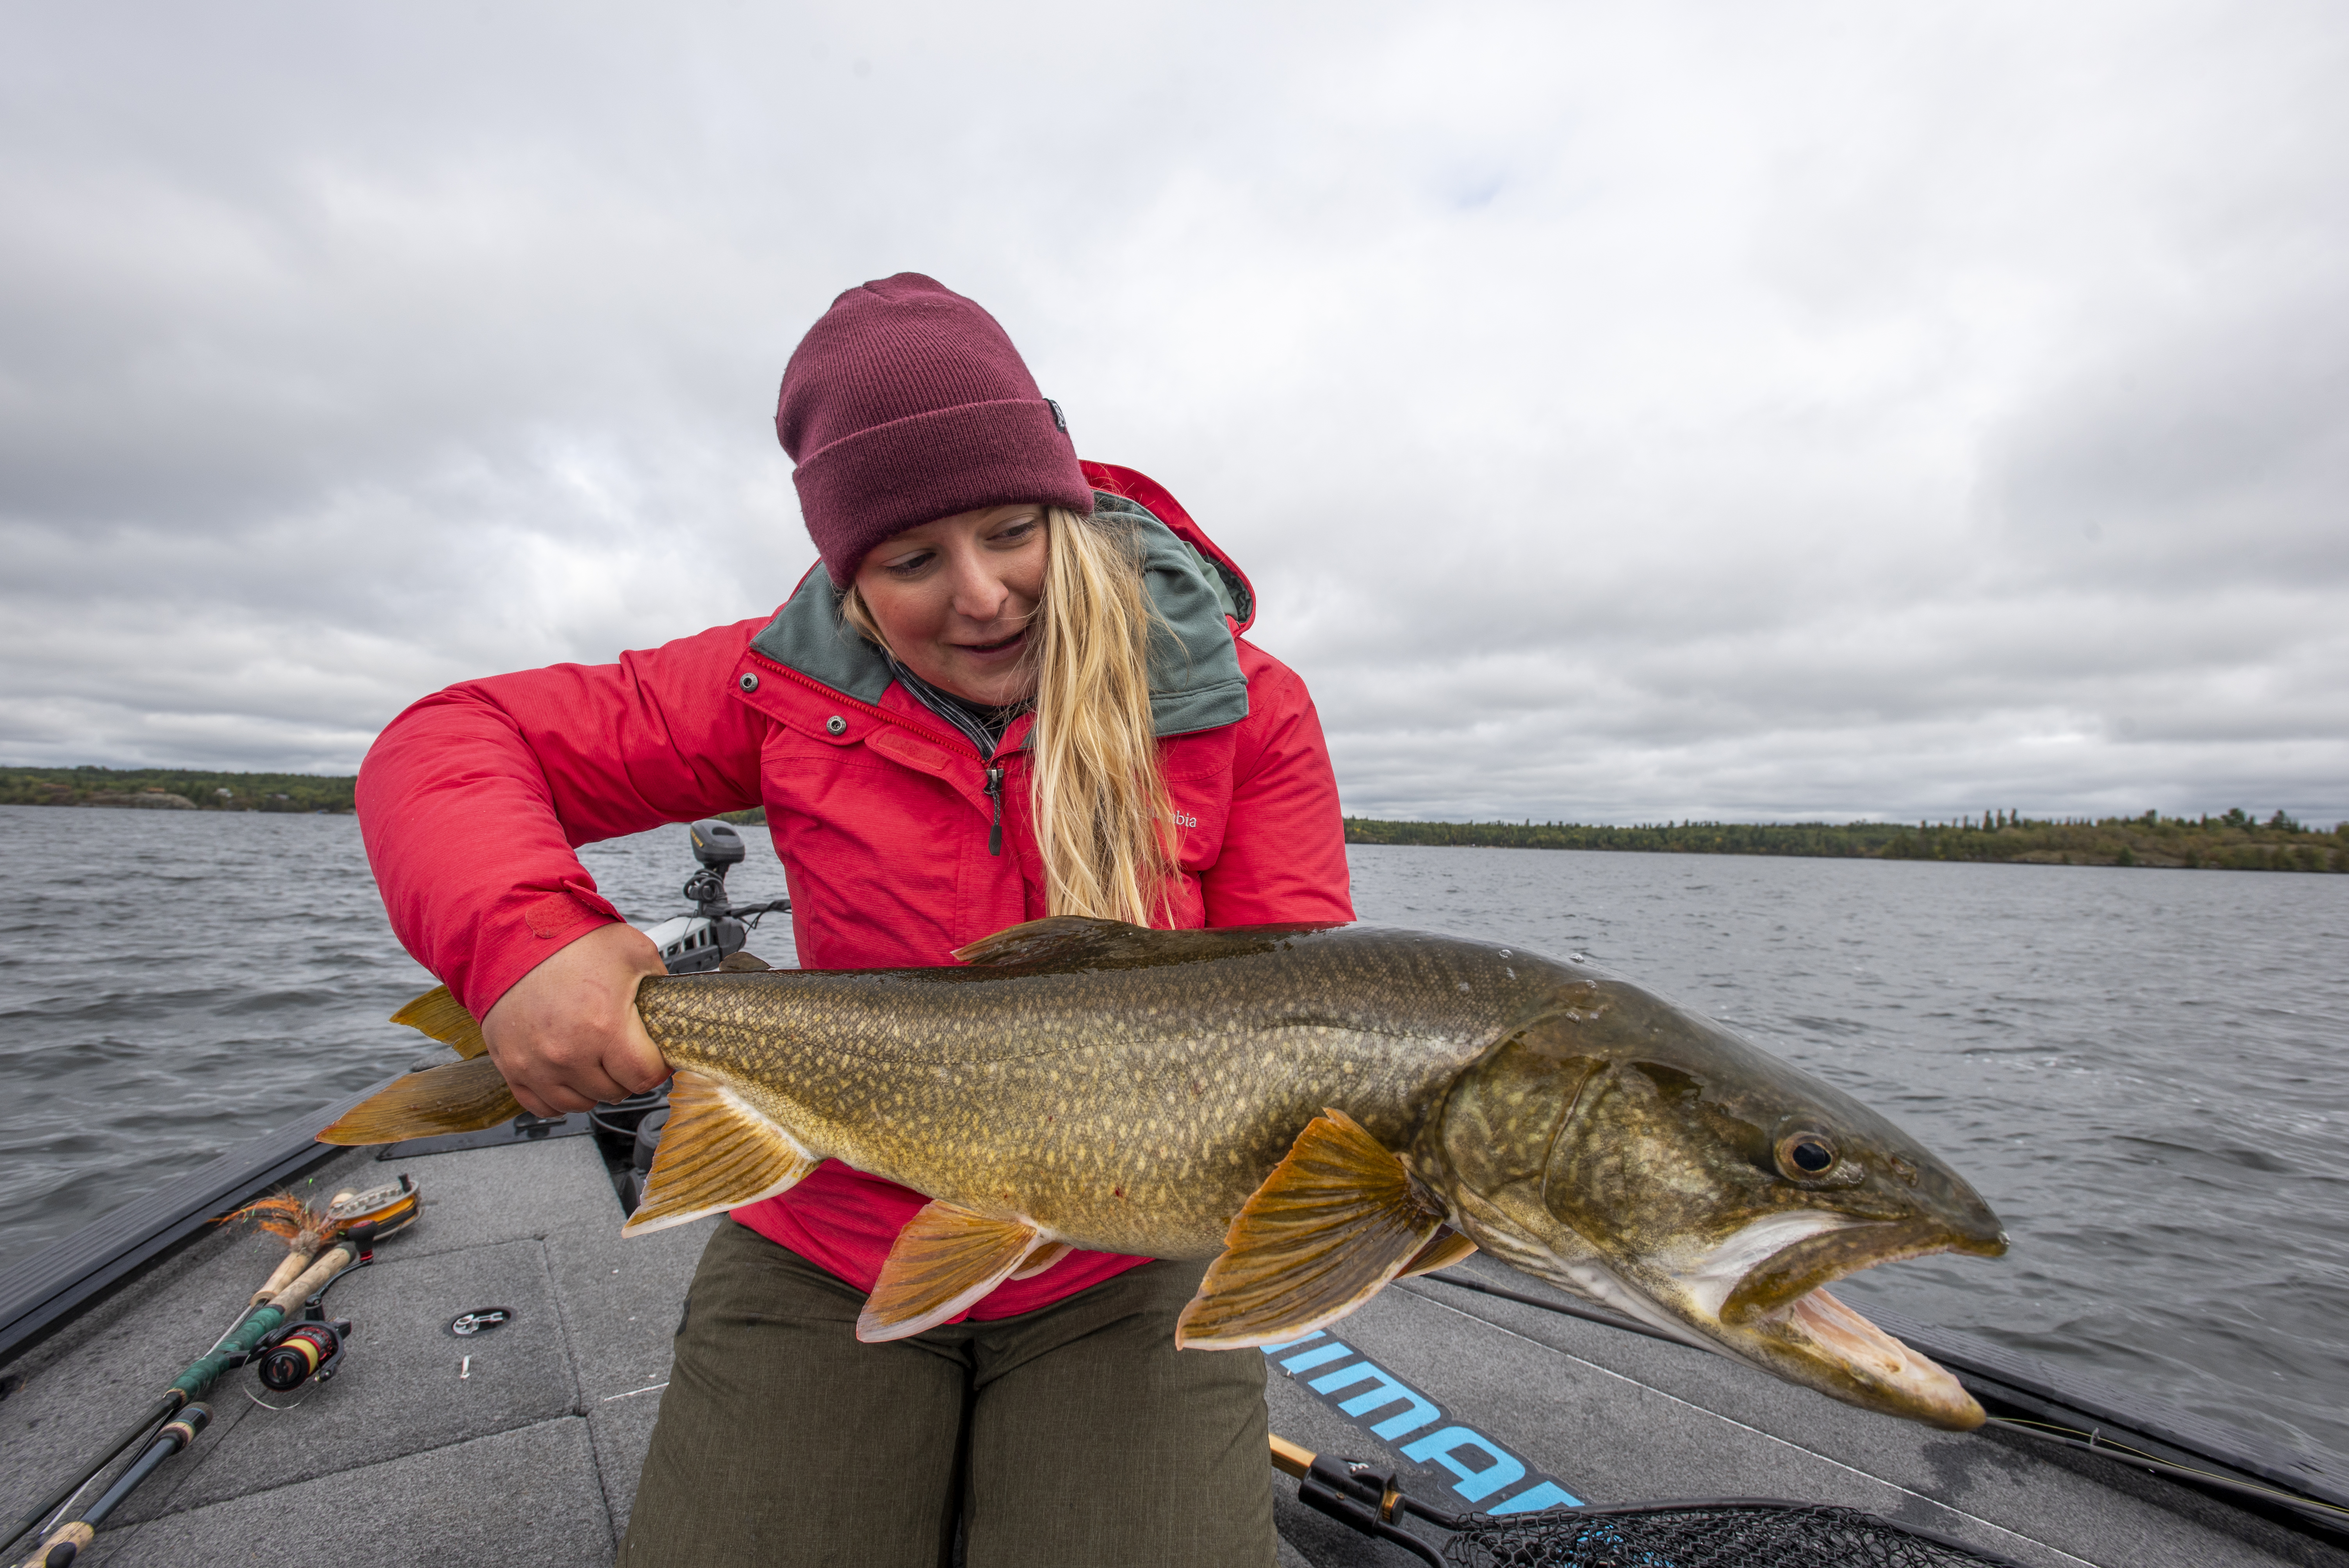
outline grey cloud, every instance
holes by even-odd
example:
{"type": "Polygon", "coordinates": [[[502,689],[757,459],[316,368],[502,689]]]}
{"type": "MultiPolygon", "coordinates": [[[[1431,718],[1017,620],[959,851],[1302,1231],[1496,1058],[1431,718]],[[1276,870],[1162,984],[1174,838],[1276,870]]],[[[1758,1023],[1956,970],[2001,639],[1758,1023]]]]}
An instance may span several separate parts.
{"type": "Polygon", "coordinates": [[[642,645],[771,609],[811,558],[767,417],[791,344],[840,288],[905,266],[932,272],[994,309],[1071,414],[1082,449],[1163,479],[1257,580],[1261,639],[1311,682],[1354,810],[1597,819],[2251,807],[2349,815],[2343,684],[2344,382],[2342,19],[2317,5],[2241,12],[2199,3],[2032,13],[1971,7],[1186,7],[433,5],[333,14],[286,5],[8,14],[0,49],[0,758],[347,767],[406,700],[465,676],[642,645]]]}

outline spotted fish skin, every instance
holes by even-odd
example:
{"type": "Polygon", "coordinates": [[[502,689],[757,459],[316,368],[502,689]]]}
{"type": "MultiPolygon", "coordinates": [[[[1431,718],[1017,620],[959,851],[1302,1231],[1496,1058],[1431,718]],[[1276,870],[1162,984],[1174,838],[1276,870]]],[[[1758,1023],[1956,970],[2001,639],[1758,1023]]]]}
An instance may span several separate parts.
{"type": "Polygon", "coordinates": [[[1582,968],[1489,944],[1418,933],[1355,927],[1122,934],[1110,947],[999,966],[727,975],[647,980],[638,1007],[652,1041],[672,1066],[723,1082],[808,1150],[981,1213],[1020,1215],[1085,1248],[1181,1259],[1216,1255],[1232,1219],[1318,1113],[1343,1109],[1389,1149],[1409,1150],[1461,1072],[1588,978],[1582,968]]]}
{"type": "MultiPolygon", "coordinates": [[[[1210,1350],[1278,1343],[1339,1320],[1392,1281],[1475,1249],[1682,1339],[1861,1407],[1960,1430],[1980,1425],[1984,1411],[1955,1378],[1842,1305],[1824,1287],[1874,1264],[1948,1252],[1994,1257],[2007,1245],[1995,1216],[1961,1177],[1880,1115],[1713,1021],[1592,966],[1464,938],[1356,926],[1156,932],[1111,922],[1057,917],[1010,928],[963,950],[964,967],[653,977],[638,988],[637,1012],[676,1076],[664,1137],[626,1233],[639,1234],[787,1191],[826,1157],[896,1181],[931,1199],[898,1233],[856,1324],[864,1341],[907,1337],[950,1320],[1002,1283],[1048,1269],[1070,1247],[1213,1262],[1176,1327],[1177,1345],[1210,1350]]],[[[466,1059],[398,1078],[319,1134],[327,1142],[367,1143],[490,1127],[519,1109],[470,1018],[429,993],[400,1013],[466,1059]]]]}

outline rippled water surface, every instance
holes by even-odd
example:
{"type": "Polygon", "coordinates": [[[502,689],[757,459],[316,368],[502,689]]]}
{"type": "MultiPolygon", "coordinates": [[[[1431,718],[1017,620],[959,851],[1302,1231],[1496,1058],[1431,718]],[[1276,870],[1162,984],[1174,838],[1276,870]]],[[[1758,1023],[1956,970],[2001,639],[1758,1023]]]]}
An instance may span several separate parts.
{"type": "MultiPolygon", "coordinates": [[[[1506,940],[1560,954],[1577,951],[1719,1018],[1898,1119],[1971,1180],[2005,1220],[2015,1244],[2006,1259],[1910,1262],[1847,1283],[1841,1293],[2028,1349],[2290,1443],[2349,1459],[2349,880],[2303,875],[1361,846],[1352,851],[1357,906],[1365,919],[1506,940]]],[[[416,1058],[420,1040],[382,1019],[430,981],[389,937],[351,818],[0,809],[0,1266],[297,1112],[353,1091],[416,1058]]],[[[678,912],[690,860],[681,827],[585,851],[606,894],[641,921],[678,912]]],[[[731,876],[741,902],[781,896],[783,878],[754,830],[752,860],[731,876]]],[[[771,919],[751,947],[777,963],[791,960],[788,920],[771,919]]]]}
{"type": "Polygon", "coordinates": [[[1366,920],[1502,939],[1590,958],[1721,1020],[1896,1119],[1969,1178],[2004,1220],[2013,1243],[2004,1259],[1926,1259],[1887,1267],[1836,1287],[1857,1306],[1876,1303],[2036,1353],[2295,1446],[2349,1458],[2349,878],[2287,874],[1442,848],[1358,847],[1351,851],[1357,912],[1366,920]]]}

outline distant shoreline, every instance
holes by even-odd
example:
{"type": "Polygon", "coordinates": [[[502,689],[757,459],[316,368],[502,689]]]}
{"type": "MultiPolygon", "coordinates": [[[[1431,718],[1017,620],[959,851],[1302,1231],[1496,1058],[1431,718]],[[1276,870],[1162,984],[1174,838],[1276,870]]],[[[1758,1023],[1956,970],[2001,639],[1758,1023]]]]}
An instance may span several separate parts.
{"type": "Polygon", "coordinates": [[[2324,833],[2305,829],[2280,812],[2263,824],[2238,810],[2219,817],[2189,819],[2146,816],[2084,820],[2038,820],[2003,812],[1947,823],[1748,824],[1687,822],[1620,828],[1564,823],[1454,823],[1345,819],[1346,840],[1352,844],[1518,848],[2136,867],[2349,872],[2349,822],[2324,833]]]}
{"type": "MultiPolygon", "coordinates": [[[[1514,848],[2197,869],[2349,872],[2349,822],[2324,832],[2306,829],[2280,811],[2262,823],[2238,809],[2218,817],[2178,818],[2157,815],[2084,820],[2039,820],[1997,811],[1951,822],[1744,824],[1690,821],[1620,828],[1571,823],[1405,821],[1347,817],[1343,825],[1349,844],[1514,848]]],[[[345,814],[354,811],[355,777],[164,769],[0,768],[0,804],[345,814]]],[[[748,825],[764,823],[762,810],[724,813],[728,820],[748,825]]]]}
{"type": "Polygon", "coordinates": [[[204,771],[193,769],[0,767],[0,804],[163,810],[347,814],[354,810],[355,777],[204,771]]]}

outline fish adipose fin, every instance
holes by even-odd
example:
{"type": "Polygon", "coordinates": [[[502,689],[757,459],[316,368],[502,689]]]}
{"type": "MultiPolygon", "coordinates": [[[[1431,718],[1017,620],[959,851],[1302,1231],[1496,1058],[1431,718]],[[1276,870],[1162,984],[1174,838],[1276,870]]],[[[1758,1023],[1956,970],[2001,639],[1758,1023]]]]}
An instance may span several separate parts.
{"type": "Polygon", "coordinates": [[[1094,917],[1059,915],[1029,922],[1004,929],[954,952],[952,956],[971,966],[1007,968],[1045,965],[1056,970],[1138,968],[1201,962],[1273,950],[1288,939],[1331,928],[1331,923],[1218,928],[1214,930],[1164,931],[1094,917]]]}
{"type": "Polygon", "coordinates": [[[1397,1274],[1396,1278],[1407,1278],[1436,1271],[1464,1260],[1477,1250],[1476,1243],[1447,1226],[1441,1226],[1431,1240],[1397,1274]]]}
{"type": "Polygon", "coordinates": [[[492,1060],[485,1056],[408,1074],[347,1112],[316,1135],[318,1142],[344,1145],[374,1145],[422,1137],[481,1130],[514,1118],[522,1109],[492,1060]]]}
{"type": "Polygon", "coordinates": [[[1066,1247],[1049,1241],[1037,1226],[1024,1220],[990,1218],[944,1202],[933,1201],[914,1216],[898,1234],[857,1322],[856,1338],[871,1344],[916,1336],[960,1314],[1006,1280],[1019,1274],[1032,1255],[1066,1247]]]}
{"type": "Polygon", "coordinates": [[[1297,1338],[1347,1315],[1424,1253],[1442,1224],[1444,1214],[1395,1155],[1342,1111],[1327,1109],[1300,1133],[1288,1156],[1245,1204],[1226,1234],[1226,1250],[1210,1265],[1198,1293],[1178,1318],[1176,1339],[1181,1348],[1239,1348],[1297,1338]]]}
{"type": "Polygon", "coordinates": [[[468,1061],[485,1056],[487,1048],[479,1024],[444,985],[412,999],[391,1016],[389,1021],[412,1027],[449,1046],[468,1061]]]}
{"type": "Polygon", "coordinates": [[[821,1162],[778,1125],[756,1110],[734,1090],[703,1075],[680,1071],[673,1077],[669,1109],[640,1202],[623,1228],[623,1235],[638,1235],[772,1197],[796,1184],[821,1162]]]}

